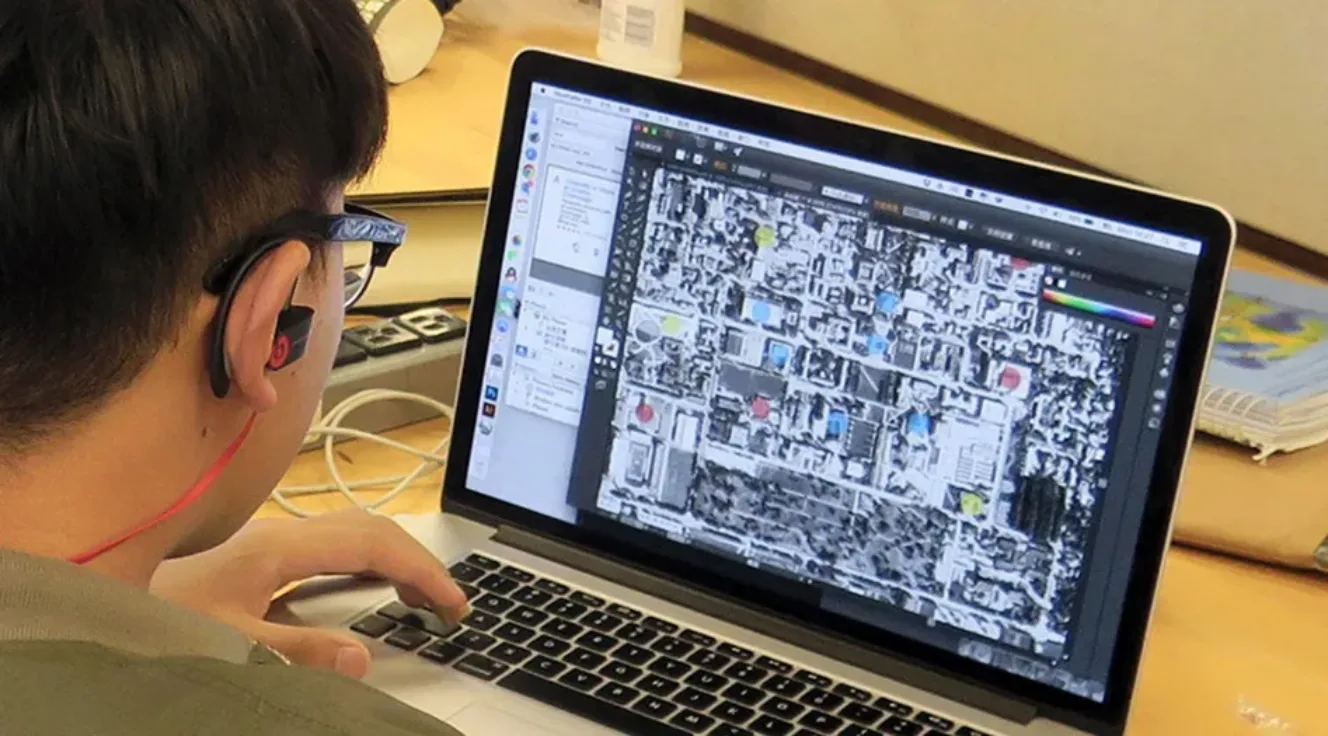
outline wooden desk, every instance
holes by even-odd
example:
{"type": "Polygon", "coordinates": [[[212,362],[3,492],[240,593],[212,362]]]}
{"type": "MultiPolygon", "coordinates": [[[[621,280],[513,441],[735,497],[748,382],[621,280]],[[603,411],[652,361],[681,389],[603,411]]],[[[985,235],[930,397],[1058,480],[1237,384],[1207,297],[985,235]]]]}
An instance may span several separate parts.
{"type": "MultiPolygon", "coordinates": [[[[491,182],[496,143],[511,60],[523,47],[541,47],[593,58],[595,37],[584,28],[528,27],[514,35],[467,17],[468,5],[464,3],[448,18],[447,36],[433,62],[421,76],[391,90],[389,135],[381,160],[374,173],[353,193],[374,194],[488,188],[491,182]]],[[[910,132],[938,136],[942,134],[892,112],[690,35],[685,42],[683,79],[910,132]]]]}
{"type": "MultiPolygon", "coordinates": [[[[1171,552],[1144,664],[1130,734],[1153,735],[1280,733],[1304,735],[1328,733],[1328,594],[1328,580],[1249,564],[1179,547],[1171,552]],[[1247,707],[1286,719],[1295,729],[1261,730],[1241,711],[1247,707]]],[[[450,23],[447,41],[425,76],[392,91],[392,131],[382,165],[358,191],[368,193],[483,188],[489,184],[508,64],[518,49],[531,44],[591,55],[594,43],[586,31],[532,27],[515,36],[467,19],[464,3],[450,23]]],[[[1266,468],[1251,463],[1247,451],[1201,438],[1194,451],[1186,488],[1189,507],[1220,536],[1221,523],[1272,523],[1268,520],[1228,519],[1206,512],[1211,499],[1254,493],[1277,501],[1247,512],[1271,517],[1275,508],[1291,508],[1307,529],[1328,530],[1328,494],[1320,492],[1319,476],[1328,464],[1328,447],[1271,460],[1266,468]]],[[[686,45],[687,79],[904,130],[944,137],[893,113],[703,41],[689,37],[686,45]]],[[[353,443],[342,446],[343,472],[350,479],[397,473],[410,461],[379,447],[353,443]]],[[[437,511],[440,473],[423,478],[385,511],[392,513],[427,513],[437,511]]],[[[325,482],[329,477],[318,452],[299,457],[286,481],[293,484],[325,482]]],[[[400,430],[392,436],[420,447],[432,445],[447,427],[437,420],[400,430]]],[[[1277,273],[1286,269],[1243,251],[1236,256],[1237,266],[1277,273]]],[[[301,499],[302,506],[327,511],[346,505],[337,495],[301,499]]],[[[283,514],[269,503],[260,515],[283,514]]]]}

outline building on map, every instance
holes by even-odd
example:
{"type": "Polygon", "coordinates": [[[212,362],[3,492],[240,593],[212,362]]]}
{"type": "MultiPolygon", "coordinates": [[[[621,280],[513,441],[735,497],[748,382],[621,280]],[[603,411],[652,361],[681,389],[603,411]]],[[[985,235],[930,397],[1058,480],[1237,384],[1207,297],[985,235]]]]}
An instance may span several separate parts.
{"type": "Polygon", "coordinates": [[[1016,482],[1016,489],[1011,503],[1009,524],[1038,542],[1046,543],[1057,537],[1065,516],[1066,490],[1049,477],[1024,477],[1016,482]]]}

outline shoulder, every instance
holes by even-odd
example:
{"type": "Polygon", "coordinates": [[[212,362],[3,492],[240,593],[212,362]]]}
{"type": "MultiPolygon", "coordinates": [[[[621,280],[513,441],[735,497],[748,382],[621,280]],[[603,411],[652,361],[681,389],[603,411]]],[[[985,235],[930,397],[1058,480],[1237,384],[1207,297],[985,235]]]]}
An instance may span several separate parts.
{"type": "Polygon", "coordinates": [[[239,665],[201,657],[157,658],[139,657],[94,644],[79,642],[2,642],[0,650],[0,733],[63,734],[67,733],[132,734],[138,735],[241,734],[260,736],[460,736],[453,728],[361,683],[327,672],[302,667],[274,665],[239,665]]]}

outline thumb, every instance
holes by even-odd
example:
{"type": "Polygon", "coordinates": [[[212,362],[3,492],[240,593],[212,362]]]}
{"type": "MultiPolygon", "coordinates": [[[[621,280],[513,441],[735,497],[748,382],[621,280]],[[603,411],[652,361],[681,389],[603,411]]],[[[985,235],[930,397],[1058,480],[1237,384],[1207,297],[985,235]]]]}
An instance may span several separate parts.
{"type": "Polygon", "coordinates": [[[282,625],[264,621],[261,626],[252,632],[256,639],[282,654],[296,664],[334,671],[344,676],[359,679],[367,674],[371,657],[365,645],[349,635],[322,629],[282,625]]]}

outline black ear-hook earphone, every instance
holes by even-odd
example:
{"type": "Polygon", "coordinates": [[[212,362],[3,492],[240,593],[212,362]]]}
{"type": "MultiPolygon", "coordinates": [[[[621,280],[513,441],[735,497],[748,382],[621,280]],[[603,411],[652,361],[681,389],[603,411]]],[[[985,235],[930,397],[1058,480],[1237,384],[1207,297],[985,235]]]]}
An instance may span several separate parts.
{"type": "MultiPolygon", "coordinates": [[[[365,291],[375,269],[385,267],[395,249],[403,243],[406,232],[405,225],[367,207],[347,202],[342,214],[320,214],[296,212],[279,219],[250,241],[259,244],[256,248],[240,250],[237,255],[222,261],[208,271],[204,281],[204,289],[220,298],[209,354],[208,370],[212,392],[218,399],[227,396],[231,383],[230,367],[225,348],[227,319],[239,289],[254,267],[281,245],[292,240],[301,241],[311,250],[322,243],[365,241],[372,244],[372,254],[365,273],[358,281],[355,293],[347,295],[349,305],[365,291]]],[[[291,304],[290,300],[279,315],[267,367],[271,371],[281,370],[302,358],[307,350],[315,313],[310,307],[291,304]]]]}
{"type": "MultiPolygon", "coordinates": [[[[226,324],[240,287],[254,267],[278,247],[289,240],[300,240],[311,246],[310,240],[299,233],[266,240],[259,248],[247,254],[237,265],[224,264],[216,269],[209,282],[222,287],[212,292],[220,291],[220,301],[212,336],[208,368],[212,392],[218,399],[228,396],[231,383],[230,363],[226,351],[226,324]]],[[[267,368],[274,371],[284,368],[298,361],[305,353],[312,328],[315,311],[308,306],[288,305],[279,315],[267,368]]]]}

